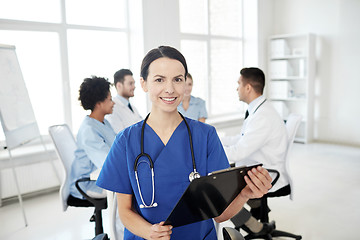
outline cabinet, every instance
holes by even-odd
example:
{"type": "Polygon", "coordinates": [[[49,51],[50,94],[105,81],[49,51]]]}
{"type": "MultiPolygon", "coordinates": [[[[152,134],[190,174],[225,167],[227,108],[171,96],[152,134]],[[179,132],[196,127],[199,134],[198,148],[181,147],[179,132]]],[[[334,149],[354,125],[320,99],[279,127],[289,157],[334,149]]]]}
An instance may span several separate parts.
{"type": "Polygon", "coordinates": [[[296,113],[301,114],[303,118],[296,134],[295,141],[306,143],[312,141],[313,137],[314,101],[315,56],[315,34],[289,34],[287,35],[281,35],[271,36],[269,40],[269,55],[267,81],[267,92],[268,98],[273,104],[275,108],[285,121],[290,113],[296,113]]]}

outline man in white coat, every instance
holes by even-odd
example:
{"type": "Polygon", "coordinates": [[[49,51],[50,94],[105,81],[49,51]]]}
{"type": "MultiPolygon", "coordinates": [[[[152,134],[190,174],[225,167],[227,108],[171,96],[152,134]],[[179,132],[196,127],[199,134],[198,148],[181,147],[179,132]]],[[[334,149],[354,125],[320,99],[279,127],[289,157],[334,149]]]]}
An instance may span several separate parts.
{"type": "Polygon", "coordinates": [[[117,91],[117,95],[112,99],[115,103],[112,114],[107,115],[106,118],[110,123],[116,133],[120,132],[120,131],[129,126],[137,122],[142,120],[142,118],[135,107],[135,106],[131,105],[129,99],[134,96],[135,85],[135,81],[133,77],[133,73],[128,69],[121,69],[114,74],[114,85],[117,91]]]}
{"type": "MultiPolygon", "coordinates": [[[[270,193],[285,187],[289,184],[285,166],[285,158],[287,147],[287,133],[285,125],[283,121],[272,105],[263,95],[263,91],[265,84],[265,76],[262,70],[258,68],[243,68],[240,72],[241,75],[238,81],[238,90],[239,100],[248,104],[248,110],[246,111],[245,118],[240,134],[232,137],[225,137],[221,138],[224,149],[229,161],[234,163],[238,166],[262,163],[265,168],[275,169],[280,172],[280,177],[275,185],[270,189],[270,193]]],[[[270,224],[263,224],[259,222],[244,208],[232,220],[236,228],[242,227],[246,231],[261,235],[265,234],[275,227],[270,224]]],[[[256,208],[260,206],[259,200],[257,201],[249,201],[248,203],[252,209],[252,214],[256,208]]]]}
{"type": "MultiPolygon", "coordinates": [[[[133,77],[133,73],[128,69],[121,69],[114,74],[114,85],[117,91],[117,95],[112,99],[115,103],[112,114],[108,114],[105,118],[109,121],[115,133],[118,133],[124,129],[142,120],[142,118],[135,107],[136,106],[131,105],[129,99],[134,96],[135,85],[135,81],[133,77]]],[[[113,239],[118,240],[123,239],[124,231],[124,227],[118,215],[117,210],[117,203],[116,196],[114,193],[112,197],[111,196],[112,202],[107,203],[112,205],[111,220],[112,224],[111,228],[114,234],[113,239]]]]}

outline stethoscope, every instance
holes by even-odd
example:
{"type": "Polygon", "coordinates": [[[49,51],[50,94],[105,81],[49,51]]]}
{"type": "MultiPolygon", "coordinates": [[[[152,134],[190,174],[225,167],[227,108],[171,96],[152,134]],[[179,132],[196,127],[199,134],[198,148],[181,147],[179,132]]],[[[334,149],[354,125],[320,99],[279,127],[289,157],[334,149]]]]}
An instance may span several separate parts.
{"type": "MultiPolygon", "coordinates": [[[[254,114],[260,107],[261,106],[265,103],[267,99],[266,99],[262,101],[259,105],[253,112],[252,114],[254,114]]],[[[244,133],[241,133],[241,136],[244,136],[244,133]]],[[[245,118],[245,120],[246,120],[246,119],[245,118]]]]}
{"type": "Polygon", "coordinates": [[[259,105],[253,112],[253,114],[265,103],[267,99],[266,99],[262,101],[259,105]]]}
{"type": "MultiPolygon", "coordinates": [[[[144,130],[146,123],[147,120],[150,114],[150,112],[146,117],[142,125],[141,134],[141,152],[136,158],[134,164],[134,171],[139,193],[141,200],[142,204],[139,205],[140,208],[148,208],[157,207],[158,205],[154,200],[155,189],[154,186],[154,164],[151,158],[148,154],[144,152],[144,130]],[[144,200],[142,194],[138,178],[137,169],[139,164],[139,159],[142,157],[146,157],[149,161],[147,162],[144,160],[140,161],[140,163],[142,162],[146,162],[149,166],[151,171],[152,191],[152,199],[150,205],[147,205],[144,200]]],[[[196,171],[196,167],[193,148],[192,137],[189,125],[184,117],[181,113],[179,113],[186,125],[188,131],[191,153],[193,167],[193,171],[189,175],[189,180],[190,182],[197,178],[200,178],[200,174],[196,171]]]]}
{"type": "MultiPolygon", "coordinates": [[[[265,103],[267,99],[266,99],[262,101],[253,112],[252,114],[253,114],[265,103]]],[[[246,117],[245,120],[247,119],[246,117]]]]}

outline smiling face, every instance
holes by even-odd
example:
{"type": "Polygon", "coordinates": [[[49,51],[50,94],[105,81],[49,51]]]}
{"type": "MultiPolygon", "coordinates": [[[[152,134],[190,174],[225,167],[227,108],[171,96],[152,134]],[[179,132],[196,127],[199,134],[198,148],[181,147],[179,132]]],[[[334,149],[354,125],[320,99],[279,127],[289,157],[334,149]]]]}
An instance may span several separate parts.
{"type": "Polygon", "coordinates": [[[141,78],[141,85],[145,92],[148,92],[150,99],[152,103],[152,112],[156,112],[158,111],[170,113],[177,112],[177,106],[179,105],[183,98],[185,90],[185,69],[180,61],[164,57],[157,59],[150,64],[149,69],[149,73],[146,79],[141,78]]]}

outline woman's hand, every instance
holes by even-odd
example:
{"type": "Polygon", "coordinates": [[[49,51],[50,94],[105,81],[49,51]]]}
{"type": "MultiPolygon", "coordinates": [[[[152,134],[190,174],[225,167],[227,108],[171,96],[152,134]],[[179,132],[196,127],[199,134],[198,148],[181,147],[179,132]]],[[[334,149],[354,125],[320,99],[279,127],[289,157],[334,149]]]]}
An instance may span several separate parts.
{"type": "Polygon", "coordinates": [[[170,239],[170,236],[172,232],[172,226],[168,225],[164,225],[164,221],[157,224],[152,224],[145,220],[137,211],[133,209],[133,195],[131,194],[116,193],[117,197],[118,209],[120,218],[123,224],[129,231],[143,239],[159,239],[166,240],[170,239]]]}
{"type": "Polygon", "coordinates": [[[150,234],[150,238],[151,240],[154,239],[169,240],[172,232],[172,226],[168,225],[166,225],[165,227],[164,222],[160,222],[160,223],[152,225],[151,227],[150,234]]]}
{"type": "Polygon", "coordinates": [[[251,169],[248,173],[249,177],[246,176],[244,177],[247,185],[225,210],[222,214],[214,219],[218,223],[225,221],[231,218],[237,214],[243,207],[246,202],[251,198],[261,198],[265,194],[266,194],[271,187],[271,183],[272,179],[267,170],[259,166],[259,167],[251,169]]]}
{"type": "Polygon", "coordinates": [[[244,177],[247,184],[247,186],[242,190],[240,194],[244,197],[249,199],[254,198],[260,198],[265,194],[266,194],[271,187],[272,178],[271,177],[266,169],[259,166],[259,167],[249,170],[248,173],[249,177],[246,176],[244,177]]]}

